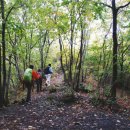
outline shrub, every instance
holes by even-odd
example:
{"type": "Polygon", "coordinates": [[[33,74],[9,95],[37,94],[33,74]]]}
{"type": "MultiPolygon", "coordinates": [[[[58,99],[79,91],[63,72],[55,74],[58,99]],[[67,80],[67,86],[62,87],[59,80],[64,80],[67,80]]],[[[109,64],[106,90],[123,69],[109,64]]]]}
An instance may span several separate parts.
{"type": "Polygon", "coordinates": [[[106,97],[110,97],[111,91],[111,86],[106,86],[104,89],[104,94],[106,97]]]}
{"type": "Polygon", "coordinates": [[[65,103],[71,103],[75,101],[74,90],[70,87],[66,87],[66,90],[65,88],[63,96],[61,100],[65,103]]]}

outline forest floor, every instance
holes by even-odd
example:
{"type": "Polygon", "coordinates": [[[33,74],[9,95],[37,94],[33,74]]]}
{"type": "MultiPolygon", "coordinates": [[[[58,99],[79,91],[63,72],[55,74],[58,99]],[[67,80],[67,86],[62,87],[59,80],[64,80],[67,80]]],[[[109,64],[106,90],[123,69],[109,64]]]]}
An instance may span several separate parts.
{"type": "Polygon", "coordinates": [[[115,112],[113,112],[107,108],[101,107],[95,107],[89,102],[90,97],[88,94],[80,92],[76,93],[75,94],[75,99],[73,102],[67,103],[63,102],[63,92],[64,86],[61,81],[62,77],[57,75],[57,77],[52,78],[52,84],[57,87],[56,92],[49,93],[49,89],[48,89],[44,91],[37,94],[38,93],[33,93],[31,102],[23,104],[14,104],[4,108],[0,110],[0,130],[130,130],[130,112],[125,109],[121,111],[115,112]]]}

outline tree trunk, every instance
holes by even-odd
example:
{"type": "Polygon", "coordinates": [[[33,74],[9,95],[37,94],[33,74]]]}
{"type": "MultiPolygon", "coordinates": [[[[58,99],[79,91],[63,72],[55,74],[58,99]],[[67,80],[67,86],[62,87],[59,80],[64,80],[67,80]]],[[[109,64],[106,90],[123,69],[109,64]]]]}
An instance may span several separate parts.
{"type": "MultiPolygon", "coordinates": [[[[71,25],[71,33],[70,46],[71,44],[70,53],[70,60],[69,73],[69,78],[70,84],[72,81],[72,73],[73,59],[73,36],[74,30],[73,32],[73,27],[72,26],[74,25],[71,25]]],[[[72,23],[71,22],[71,24],[72,24],[72,23]]]]}
{"type": "Polygon", "coordinates": [[[59,33],[59,39],[60,51],[60,60],[62,71],[64,75],[64,81],[66,81],[66,75],[63,63],[63,50],[62,46],[61,37],[59,33]]]}
{"type": "MultiPolygon", "coordinates": [[[[44,68],[44,64],[43,51],[46,41],[47,35],[47,30],[44,35],[44,37],[43,44],[41,40],[39,48],[40,47],[39,49],[40,51],[41,66],[42,71],[44,68]]],[[[41,37],[43,36],[39,36],[41,37]]],[[[40,39],[41,39],[42,38],[40,38],[40,39]]]]}
{"type": "Polygon", "coordinates": [[[112,7],[113,21],[113,36],[112,34],[113,42],[113,69],[112,82],[112,86],[111,95],[113,98],[114,100],[116,97],[116,88],[117,74],[117,68],[118,70],[117,65],[117,49],[118,45],[117,36],[117,11],[115,3],[115,0],[112,0],[112,7]]]}
{"type": "MultiPolygon", "coordinates": [[[[26,43],[26,46],[25,50],[26,48],[25,53],[26,53],[25,58],[25,68],[29,67],[28,66],[28,43],[26,43]]],[[[25,35],[25,42],[27,38],[26,37],[25,35]]]]}
{"type": "Polygon", "coordinates": [[[46,51],[46,55],[44,59],[44,67],[46,64],[47,59],[49,52],[50,46],[53,42],[53,39],[50,43],[49,35],[48,33],[48,46],[46,51]]]}
{"type": "Polygon", "coordinates": [[[77,76],[76,81],[77,79],[76,83],[77,82],[75,90],[77,91],[79,88],[80,81],[81,69],[82,64],[83,50],[83,34],[84,36],[83,31],[83,24],[81,20],[81,45],[80,46],[79,59],[80,57],[78,67],[78,72],[76,78],[77,76]]]}
{"type": "MultiPolygon", "coordinates": [[[[1,62],[2,64],[2,60],[1,47],[1,43],[0,46],[0,101],[3,101],[2,100],[2,72],[1,74],[2,70],[2,66],[1,62]]],[[[1,103],[3,102],[0,102],[0,108],[1,108],[3,104],[1,103]]]]}
{"type": "Polygon", "coordinates": [[[9,65],[8,74],[7,85],[5,95],[5,105],[7,106],[9,104],[8,91],[10,83],[11,69],[11,59],[12,55],[10,55],[9,58],[9,65]]]}
{"type": "Polygon", "coordinates": [[[19,66],[18,62],[19,64],[18,58],[16,54],[14,54],[15,65],[17,76],[17,77],[21,82],[22,78],[21,80],[21,75],[19,66]]]}
{"type": "MultiPolygon", "coordinates": [[[[69,66],[69,76],[68,76],[70,84],[72,83],[72,79],[73,75],[72,77],[73,67],[73,45],[74,33],[74,29],[75,23],[73,21],[74,8],[71,9],[71,13],[70,16],[71,14],[70,19],[71,24],[70,22],[71,26],[71,30],[70,28],[71,32],[70,41],[70,58],[69,63],[70,61],[69,66]]],[[[73,7],[74,7],[74,6],[73,5],[73,7]]]]}
{"type": "Polygon", "coordinates": [[[6,85],[6,63],[5,62],[6,56],[5,49],[6,51],[5,40],[5,29],[6,23],[5,22],[4,7],[4,0],[1,0],[1,5],[2,19],[2,52],[3,60],[2,58],[3,64],[3,68],[2,66],[3,72],[2,70],[3,74],[3,79],[1,89],[0,95],[1,93],[0,98],[1,98],[0,101],[1,99],[0,106],[1,108],[4,104],[4,97],[6,85]]]}

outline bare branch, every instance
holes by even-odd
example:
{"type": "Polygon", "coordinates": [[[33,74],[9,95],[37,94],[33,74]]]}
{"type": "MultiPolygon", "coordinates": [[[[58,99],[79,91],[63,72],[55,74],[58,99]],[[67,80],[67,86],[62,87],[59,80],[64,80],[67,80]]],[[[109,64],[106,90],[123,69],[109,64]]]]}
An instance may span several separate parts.
{"type": "Polygon", "coordinates": [[[106,39],[111,29],[112,25],[112,23],[111,23],[107,33],[104,38],[105,39],[106,39]]]}
{"type": "Polygon", "coordinates": [[[124,8],[130,5],[130,2],[128,2],[128,3],[122,6],[119,6],[117,9],[117,11],[122,8],[124,8]]]}
{"type": "Polygon", "coordinates": [[[112,9],[112,6],[109,5],[101,2],[98,4],[101,4],[112,9]]]}
{"type": "Polygon", "coordinates": [[[128,45],[123,52],[123,55],[130,47],[130,45],[128,45]]]}
{"type": "Polygon", "coordinates": [[[112,6],[109,5],[105,3],[101,2],[90,1],[97,4],[103,5],[112,9],[112,6]]]}
{"type": "MultiPolygon", "coordinates": [[[[11,61],[11,65],[12,63],[15,67],[17,65],[15,63],[11,61]]],[[[7,59],[6,57],[6,61],[9,61],[8,57],[7,59]]],[[[11,53],[11,55],[12,55],[12,54],[11,53]]]]}

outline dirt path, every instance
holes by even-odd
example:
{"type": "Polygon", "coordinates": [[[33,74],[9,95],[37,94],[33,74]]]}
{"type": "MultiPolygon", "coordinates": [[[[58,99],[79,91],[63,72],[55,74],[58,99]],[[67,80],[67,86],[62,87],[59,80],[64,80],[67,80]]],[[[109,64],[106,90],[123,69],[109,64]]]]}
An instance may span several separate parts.
{"type": "MultiPolygon", "coordinates": [[[[38,94],[36,96],[30,103],[21,105],[16,104],[6,108],[3,108],[0,112],[0,130],[130,130],[130,115],[127,114],[129,113],[114,113],[102,110],[103,109],[98,109],[93,106],[89,103],[89,97],[87,94],[79,93],[75,93],[76,100],[72,103],[67,104],[62,102],[61,97],[62,97],[62,93],[60,89],[59,89],[54,93],[49,93],[49,91],[45,91],[38,94]]],[[[57,81],[60,79],[54,79],[57,81]]],[[[55,84],[54,80],[53,81],[55,84]]]]}

